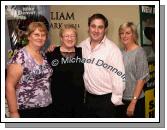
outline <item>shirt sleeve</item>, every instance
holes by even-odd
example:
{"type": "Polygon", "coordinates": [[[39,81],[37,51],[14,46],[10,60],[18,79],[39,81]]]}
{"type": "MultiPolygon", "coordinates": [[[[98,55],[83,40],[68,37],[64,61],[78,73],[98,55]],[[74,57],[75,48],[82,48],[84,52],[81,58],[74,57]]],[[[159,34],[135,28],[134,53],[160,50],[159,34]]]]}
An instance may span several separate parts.
{"type": "Polygon", "coordinates": [[[112,65],[113,63],[113,68],[114,68],[112,72],[111,72],[112,88],[112,95],[111,99],[112,103],[116,105],[120,105],[123,104],[122,101],[123,93],[125,89],[125,70],[123,60],[122,54],[120,50],[118,49],[116,49],[112,55],[111,59],[110,63],[111,62],[112,65]]]}
{"type": "Polygon", "coordinates": [[[7,64],[19,64],[23,65],[25,62],[24,58],[25,60],[25,58],[24,54],[22,50],[18,50],[9,61],[7,64]]]}
{"type": "Polygon", "coordinates": [[[141,49],[136,56],[135,60],[136,68],[135,76],[136,80],[145,80],[147,82],[149,79],[149,70],[147,58],[145,53],[143,49],[141,49]]]}

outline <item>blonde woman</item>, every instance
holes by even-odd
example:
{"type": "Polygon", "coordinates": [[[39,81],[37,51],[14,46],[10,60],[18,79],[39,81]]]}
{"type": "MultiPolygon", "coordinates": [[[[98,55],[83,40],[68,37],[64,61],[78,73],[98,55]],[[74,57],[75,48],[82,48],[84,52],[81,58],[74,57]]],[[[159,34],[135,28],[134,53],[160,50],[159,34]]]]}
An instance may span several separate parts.
{"type": "Polygon", "coordinates": [[[143,88],[145,83],[149,80],[149,71],[147,59],[146,55],[142,47],[139,46],[137,40],[138,40],[138,36],[136,26],[131,22],[127,22],[119,26],[119,36],[120,40],[124,47],[123,54],[123,58],[125,66],[126,81],[126,85],[125,90],[123,95],[123,99],[124,105],[123,105],[121,110],[118,112],[120,117],[127,117],[144,118],[145,116],[145,100],[143,88]]]}

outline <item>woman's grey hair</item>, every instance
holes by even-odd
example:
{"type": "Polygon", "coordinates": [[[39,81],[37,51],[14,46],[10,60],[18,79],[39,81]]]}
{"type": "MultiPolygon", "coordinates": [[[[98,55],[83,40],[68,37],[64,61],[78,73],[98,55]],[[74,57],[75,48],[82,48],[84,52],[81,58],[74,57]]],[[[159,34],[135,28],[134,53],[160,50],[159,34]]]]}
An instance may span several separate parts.
{"type": "Polygon", "coordinates": [[[72,24],[64,24],[61,28],[59,32],[59,36],[62,37],[64,31],[68,29],[72,29],[74,32],[77,38],[77,31],[76,27],[72,24]]]}

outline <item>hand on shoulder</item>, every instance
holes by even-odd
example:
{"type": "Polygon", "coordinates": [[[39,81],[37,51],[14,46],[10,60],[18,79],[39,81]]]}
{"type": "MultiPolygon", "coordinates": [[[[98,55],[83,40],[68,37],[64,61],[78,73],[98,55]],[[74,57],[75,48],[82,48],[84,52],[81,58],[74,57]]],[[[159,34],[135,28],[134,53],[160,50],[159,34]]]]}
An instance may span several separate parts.
{"type": "Polygon", "coordinates": [[[47,48],[46,52],[53,52],[56,47],[57,47],[56,44],[52,43],[51,43],[49,47],[47,48]]]}

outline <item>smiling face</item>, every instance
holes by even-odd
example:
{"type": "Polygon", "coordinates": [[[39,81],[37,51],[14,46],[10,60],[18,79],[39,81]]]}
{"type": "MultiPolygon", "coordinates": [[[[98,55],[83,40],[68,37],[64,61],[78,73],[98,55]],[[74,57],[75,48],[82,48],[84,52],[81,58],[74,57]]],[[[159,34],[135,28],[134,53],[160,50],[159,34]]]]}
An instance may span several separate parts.
{"type": "Polygon", "coordinates": [[[123,44],[126,45],[130,43],[136,42],[134,40],[134,38],[133,33],[130,27],[127,27],[121,30],[119,36],[120,34],[120,39],[123,44]]]}
{"type": "Polygon", "coordinates": [[[43,47],[43,46],[45,43],[48,33],[47,29],[44,23],[42,22],[34,22],[30,23],[27,30],[28,40],[28,44],[32,44],[30,45],[36,47],[40,48],[43,47]]]}
{"type": "Polygon", "coordinates": [[[44,43],[45,45],[46,37],[47,37],[45,32],[43,30],[42,32],[40,28],[37,28],[31,33],[30,34],[28,37],[29,43],[30,44],[32,45],[40,48],[43,47],[44,43]]]}
{"type": "Polygon", "coordinates": [[[70,28],[72,29],[68,28],[70,29],[64,29],[63,31],[60,40],[61,38],[61,45],[66,48],[69,49],[74,47],[76,43],[77,39],[76,33],[74,29],[70,28]]]}
{"type": "Polygon", "coordinates": [[[91,22],[89,26],[89,36],[90,34],[91,41],[96,42],[101,42],[104,37],[106,31],[104,23],[105,22],[101,19],[95,19],[92,21],[91,22]]]}
{"type": "Polygon", "coordinates": [[[127,23],[122,23],[124,24],[120,25],[119,30],[119,38],[122,44],[126,46],[131,44],[135,44],[138,45],[138,35],[136,25],[135,26],[133,22],[125,22],[127,23]]]}

